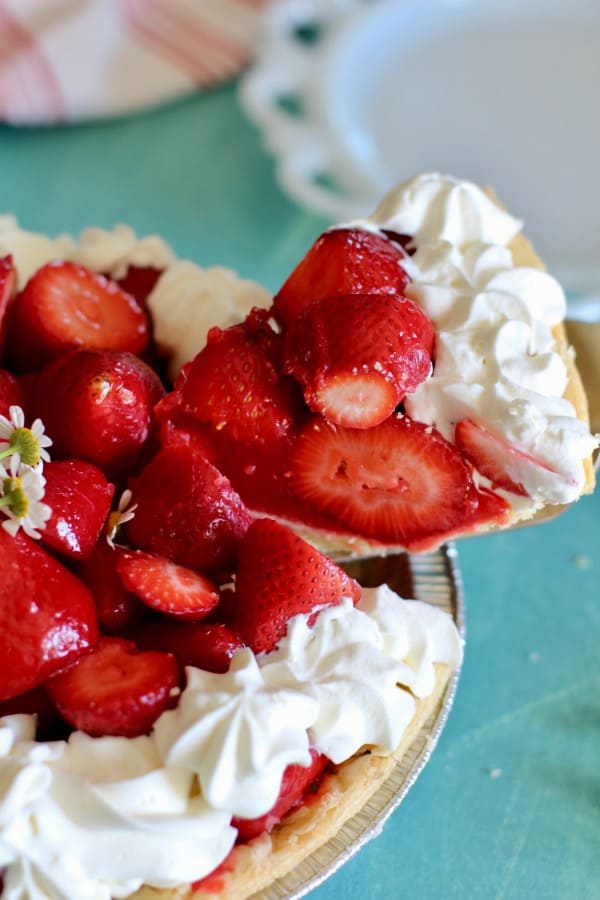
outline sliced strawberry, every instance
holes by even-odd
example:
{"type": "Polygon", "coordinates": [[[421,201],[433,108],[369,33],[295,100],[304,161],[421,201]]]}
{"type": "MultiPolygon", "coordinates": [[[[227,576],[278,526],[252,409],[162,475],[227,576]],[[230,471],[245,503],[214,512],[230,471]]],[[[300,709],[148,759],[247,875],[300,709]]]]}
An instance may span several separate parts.
{"type": "Polygon", "coordinates": [[[233,818],[232,825],[238,829],[238,837],[236,841],[244,843],[264,833],[268,833],[280,822],[283,817],[301,804],[304,797],[309,791],[317,789],[318,782],[329,762],[325,756],[312,749],[311,754],[311,762],[309,766],[303,766],[295,764],[289,765],[284,771],[280,790],[276,803],[269,812],[260,817],[252,819],[233,818]]]}
{"type": "Polygon", "coordinates": [[[119,638],[102,638],[94,651],[84,657],[69,670],[56,676],[47,683],[46,687],[54,703],[65,720],[74,727],[93,736],[107,735],[133,737],[148,733],[154,722],[163,711],[172,706],[178,693],[179,671],[175,659],[169,654],[154,652],[138,653],[133,643],[119,638]]]}
{"type": "Polygon", "coordinates": [[[42,419],[53,442],[53,458],[78,458],[94,464],[113,480],[137,465],[150,438],[154,422],[153,406],[164,395],[164,389],[158,377],[149,366],[132,354],[118,351],[80,349],[66,353],[44,368],[37,379],[35,411],[42,419]]]}
{"type": "Polygon", "coordinates": [[[162,619],[146,623],[136,630],[133,637],[137,646],[144,650],[154,650],[172,653],[176,658],[182,669],[189,665],[215,673],[223,673],[227,671],[233,654],[244,645],[237,635],[224,624],[184,623],[162,619]]]}
{"type": "Polygon", "coordinates": [[[468,467],[459,452],[433,428],[404,417],[392,417],[377,427],[362,431],[343,429],[317,418],[303,431],[296,446],[292,463],[294,488],[298,495],[317,509],[335,517],[340,524],[356,532],[378,540],[408,547],[412,541],[442,535],[452,529],[469,511],[468,492],[472,484],[468,467]]]}
{"type": "Polygon", "coordinates": [[[204,573],[230,570],[234,565],[238,543],[250,524],[251,517],[243,502],[230,483],[193,445],[181,445],[163,448],[131,484],[133,492],[133,502],[138,504],[135,518],[125,526],[128,537],[137,548],[163,556],[179,564],[204,573]]]}
{"type": "Polygon", "coordinates": [[[7,699],[35,688],[56,671],[72,663],[83,653],[93,647],[97,639],[97,619],[91,595],[83,583],[31,539],[20,534],[13,538],[0,526],[0,557],[2,574],[0,580],[0,699],[7,699]]]}
{"type": "Polygon", "coordinates": [[[43,474],[46,480],[44,502],[50,506],[52,513],[42,533],[42,543],[52,550],[71,559],[83,559],[91,553],[99,537],[110,511],[115,486],[109,483],[101,471],[95,466],[80,460],[66,460],[46,463],[43,474]]]}
{"type": "Polygon", "coordinates": [[[326,419],[344,427],[365,428],[377,425],[389,416],[407,393],[412,392],[431,372],[435,330],[429,319],[417,304],[407,298],[358,294],[325,298],[312,304],[292,322],[286,334],[284,345],[284,368],[299,381],[306,401],[313,411],[321,413],[326,419]]]}
{"type": "Polygon", "coordinates": [[[336,605],[344,597],[349,597],[356,603],[361,595],[360,585],[329,559],[276,521],[267,518],[254,521],[240,544],[236,580],[236,609],[231,625],[246,643],[257,653],[271,651],[286,634],[288,620],[295,615],[309,613],[320,607],[336,605]]]}
{"type": "Polygon", "coordinates": [[[19,406],[24,410],[26,406],[25,393],[19,379],[7,370],[0,369],[0,414],[8,418],[9,416],[10,407],[14,405],[19,406]]]}
{"type": "MultiPolygon", "coordinates": [[[[467,492],[465,517],[451,529],[443,534],[444,543],[464,535],[472,535],[483,529],[487,529],[491,526],[501,526],[507,524],[511,513],[511,507],[505,499],[492,491],[485,488],[478,488],[472,485],[467,492]]],[[[440,545],[439,535],[429,535],[411,540],[408,547],[411,553],[420,553],[433,550],[440,545]]]]}
{"type": "Polygon", "coordinates": [[[124,291],[114,282],[97,273],[68,261],[57,261],[46,264],[31,277],[12,305],[8,324],[7,347],[14,370],[18,372],[37,370],[59,355],[77,347],[126,351],[137,354],[143,351],[148,342],[149,328],[146,316],[136,300],[124,291]]]}
{"type": "Polygon", "coordinates": [[[100,625],[103,631],[112,634],[123,635],[141,622],[149,610],[131,593],[125,590],[116,569],[117,551],[111,548],[102,535],[91,553],[78,568],[79,574],[90,590],[94,600],[100,625]]]}
{"type": "Polygon", "coordinates": [[[17,280],[17,275],[11,254],[0,258],[0,360],[3,355],[5,333],[7,324],[7,311],[10,303],[16,292],[17,280]]]}
{"type": "Polygon", "coordinates": [[[222,431],[236,440],[250,442],[263,442],[277,439],[285,435],[293,423],[294,411],[291,392],[292,386],[287,379],[281,376],[262,347],[248,336],[243,324],[224,330],[215,327],[209,331],[206,345],[193,361],[181,387],[183,409],[201,422],[210,424],[215,430],[222,431]]]}
{"type": "Polygon", "coordinates": [[[402,249],[382,234],[360,229],[344,228],[326,231],[317,239],[304,258],[294,270],[274,298],[274,314],[286,326],[310,304],[326,297],[354,294],[384,294],[396,296],[402,295],[410,277],[402,267],[404,256],[402,249]]]}
{"type": "Polygon", "coordinates": [[[517,449],[502,438],[469,419],[464,419],[457,423],[455,431],[455,443],[464,455],[482,475],[489,479],[493,486],[523,496],[529,496],[521,482],[524,473],[541,468],[554,474],[552,469],[542,461],[517,449]]]}
{"type": "Polygon", "coordinates": [[[131,551],[120,549],[117,552],[117,571],[126,590],[134,594],[147,606],[159,612],[185,620],[193,621],[203,619],[212,612],[219,603],[220,595],[217,585],[209,578],[183,566],[173,563],[161,556],[140,551],[131,551]]]}

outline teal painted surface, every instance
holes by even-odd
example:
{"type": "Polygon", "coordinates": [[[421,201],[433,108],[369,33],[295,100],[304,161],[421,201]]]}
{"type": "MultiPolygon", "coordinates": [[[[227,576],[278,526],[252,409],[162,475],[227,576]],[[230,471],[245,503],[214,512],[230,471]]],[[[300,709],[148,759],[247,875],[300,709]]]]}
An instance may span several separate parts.
{"type": "MultiPolygon", "coordinates": [[[[550,524],[509,534],[463,541],[458,549],[467,598],[467,653],[455,707],[431,762],[381,835],[314,894],[315,900],[409,898],[420,900],[591,900],[600,896],[600,495],[596,493],[550,524]]],[[[275,186],[272,161],[262,149],[256,132],[241,115],[232,86],[158,111],[122,121],[52,130],[19,131],[0,126],[0,209],[16,213],[24,226],[53,233],[127,221],[141,233],[161,232],[180,254],[204,264],[227,264],[275,289],[325,223],[292,205],[275,186]]]]}

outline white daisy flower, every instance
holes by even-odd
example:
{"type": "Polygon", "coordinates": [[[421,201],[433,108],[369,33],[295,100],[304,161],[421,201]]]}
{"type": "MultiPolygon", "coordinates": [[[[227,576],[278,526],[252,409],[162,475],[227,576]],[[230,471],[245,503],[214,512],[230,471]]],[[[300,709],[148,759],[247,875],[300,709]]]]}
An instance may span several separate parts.
{"type": "Polygon", "coordinates": [[[30,428],[25,427],[25,418],[23,409],[18,406],[10,406],[9,411],[10,418],[0,415],[0,459],[16,456],[18,462],[33,468],[44,462],[51,461],[46,448],[52,445],[51,439],[46,435],[42,420],[38,418],[33,423],[30,428]]]}
{"type": "Polygon", "coordinates": [[[37,539],[41,537],[40,530],[44,529],[52,511],[50,507],[41,501],[44,495],[46,482],[39,468],[35,469],[19,464],[17,457],[12,455],[9,470],[0,464],[0,512],[6,516],[7,520],[2,522],[2,527],[13,536],[21,529],[32,538],[37,539]]]}
{"type": "Polygon", "coordinates": [[[106,541],[112,549],[115,549],[114,541],[122,525],[132,520],[139,505],[137,504],[130,505],[133,496],[131,490],[127,489],[123,491],[118,504],[117,509],[111,513],[108,519],[106,533],[106,541]]]}

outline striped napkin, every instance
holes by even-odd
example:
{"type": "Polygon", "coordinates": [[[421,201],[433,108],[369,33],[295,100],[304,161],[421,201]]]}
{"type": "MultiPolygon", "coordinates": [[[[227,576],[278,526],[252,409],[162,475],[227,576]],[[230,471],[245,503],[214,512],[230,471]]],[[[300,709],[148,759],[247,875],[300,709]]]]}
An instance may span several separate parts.
{"type": "Polygon", "coordinates": [[[267,0],[0,0],[0,119],[15,124],[46,124],[119,115],[161,104],[195,90],[205,88],[233,77],[251,58],[260,10],[267,0]]]}

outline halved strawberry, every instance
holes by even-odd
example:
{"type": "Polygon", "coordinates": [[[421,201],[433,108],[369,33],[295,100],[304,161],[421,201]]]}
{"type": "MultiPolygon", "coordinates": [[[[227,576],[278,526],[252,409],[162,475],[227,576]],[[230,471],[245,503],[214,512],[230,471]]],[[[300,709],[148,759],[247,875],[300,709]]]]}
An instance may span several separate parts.
{"type": "Polygon", "coordinates": [[[153,405],[164,395],[164,389],[156,373],[135,355],[122,351],[78,349],[64,354],[44,368],[36,379],[35,413],[42,418],[47,432],[53,440],[53,458],[78,458],[95,464],[111,479],[117,478],[138,463],[151,434],[154,421],[153,405]]]}
{"type": "Polygon", "coordinates": [[[42,533],[42,541],[44,545],[60,554],[73,559],[83,559],[91,553],[99,537],[110,511],[114,487],[97,467],[81,460],[51,461],[44,466],[45,487],[44,502],[50,506],[52,513],[42,533]]]}
{"type": "Polygon", "coordinates": [[[435,329],[427,316],[417,304],[405,297],[354,294],[330,297],[313,303],[291,323],[287,331],[284,343],[284,369],[299,381],[306,401],[313,411],[321,413],[326,419],[344,427],[367,428],[377,425],[389,416],[407,393],[412,392],[431,372],[435,329]]]}
{"type": "Polygon", "coordinates": [[[0,699],[7,699],[35,688],[54,673],[77,660],[80,655],[94,646],[98,636],[97,621],[92,597],[85,585],[34,541],[20,533],[13,537],[0,527],[0,699]]]}
{"type": "Polygon", "coordinates": [[[220,623],[183,623],[162,618],[143,624],[133,635],[136,645],[142,650],[156,650],[173,654],[183,670],[187,666],[192,666],[215,673],[225,673],[229,668],[231,658],[237,650],[244,646],[239,637],[225,625],[220,623]]]}
{"type": "Polygon", "coordinates": [[[288,529],[271,519],[255,519],[240,544],[236,580],[236,610],[230,623],[247,645],[257,653],[271,651],[286,634],[288,620],[295,615],[309,613],[320,607],[335,605],[345,596],[358,603],[361,593],[360,585],[333,562],[288,529]]]}
{"type": "Polygon", "coordinates": [[[474,467],[495,486],[522,496],[529,496],[520,480],[526,472],[541,468],[556,475],[546,463],[512,446],[504,439],[469,419],[464,419],[457,423],[455,430],[455,441],[457,446],[474,467]]]}
{"type": "Polygon", "coordinates": [[[0,258],[0,359],[2,358],[4,345],[4,340],[7,323],[7,312],[10,302],[15,294],[17,283],[17,275],[11,254],[0,258]]]}
{"type": "Polygon", "coordinates": [[[116,569],[117,555],[116,549],[111,548],[102,535],[91,553],[78,567],[78,572],[81,578],[87,585],[93,597],[101,629],[105,633],[121,635],[125,634],[134,626],[138,625],[148,613],[148,609],[131,593],[125,590],[116,569]]]}
{"type": "Polygon", "coordinates": [[[118,638],[102,638],[93,652],[85,656],[69,670],[56,676],[47,683],[46,687],[54,703],[65,720],[74,727],[93,736],[107,735],[133,737],[147,733],[160,714],[174,704],[179,688],[179,671],[175,659],[169,654],[154,652],[138,653],[134,643],[118,638]]]}
{"type": "Polygon", "coordinates": [[[135,517],[126,526],[127,537],[137,548],[166,557],[174,562],[201,572],[228,571],[233,567],[239,542],[251,521],[250,513],[227,479],[192,445],[181,444],[163,448],[131,484],[133,500],[138,506],[135,517]]]}
{"type": "Polygon", "coordinates": [[[0,414],[8,418],[11,405],[15,405],[25,409],[26,404],[25,397],[25,393],[19,379],[7,370],[0,369],[0,414]]]}
{"type": "Polygon", "coordinates": [[[236,440],[250,442],[263,442],[278,439],[285,435],[293,423],[294,413],[291,392],[293,385],[277,371],[266,352],[247,333],[243,324],[224,330],[216,327],[209,330],[206,345],[193,361],[181,385],[182,408],[202,423],[206,423],[236,440]]]}
{"type": "Polygon", "coordinates": [[[252,819],[233,818],[232,825],[238,829],[237,843],[246,842],[264,833],[269,833],[280,822],[283,817],[301,804],[304,797],[311,789],[316,789],[319,780],[330,761],[325,756],[312,749],[310,765],[305,767],[297,764],[288,765],[283,774],[281,787],[276,803],[269,812],[260,817],[252,819]]]}
{"type": "Polygon", "coordinates": [[[117,552],[116,568],[125,589],[136,595],[145,605],[159,612],[190,621],[203,619],[212,612],[219,603],[220,595],[217,585],[209,578],[186,567],[176,564],[161,556],[140,551],[131,551],[119,548],[117,552]]]}
{"type": "Polygon", "coordinates": [[[353,294],[385,294],[396,296],[402,295],[409,280],[408,273],[401,267],[404,256],[402,249],[382,234],[355,228],[342,228],[326,231],[320,236],[288,278],[275,297],[273,307],[275,315],[286,326],[310,304],[326,297],[353,294]]]}
{"type": "Polygon", "coordinates": [[[147,345],[149,332],[148,321],[138,302],[114,282],[91,270],[67,261],[55,261],[44,265],[30,279],[12,304],[8,323],[7,348],[12,366],[16,372],[36,370],[62,353],[77,347],[126,351],[139,355],[147,345]]]}
{"type": "Polygon", "coordinates": [[[409,547],[412,541],[443,534],[453,528],[469,510],[468,492],[472,484],[469,468],[459,452],[432,427],[400,416],[394,416],[375,428],[359,431],[341,428],[316,417],[304,430],[298,440],[292,461],[294,489],[300,498],[311,503],[316,509],[328,513],[348,529],[378,540],[409,547]]]}

